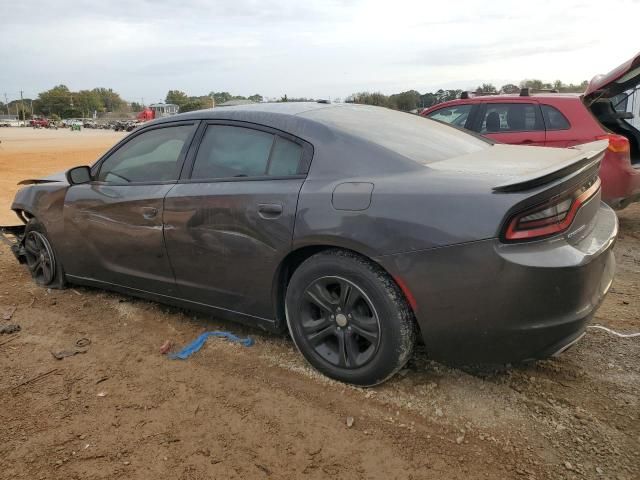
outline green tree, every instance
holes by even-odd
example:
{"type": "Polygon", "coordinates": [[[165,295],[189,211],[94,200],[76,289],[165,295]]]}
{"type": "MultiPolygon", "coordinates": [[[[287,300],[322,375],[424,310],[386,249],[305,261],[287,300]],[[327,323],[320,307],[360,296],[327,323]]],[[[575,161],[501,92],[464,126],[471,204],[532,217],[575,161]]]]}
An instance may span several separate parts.
{"type": "Polygon", "coordinates": [[[514,84],[505,84],[500,88],[500,92],[506,94],[516,94],[520,92],[520,87],[514,84]]]}
{"type": "Polygon", "coordinates": [[[253,102],[259,103],[263,102],[263,97],[259,94],[255,94],[248,97],[248,100],[255,101],[253,102]]]}
{"type": "Polygon", "coordinates": [[[380,92],[359,92],[351,95],[350,99],[347,100],[348,103],[352,103],[372,105],[379,106],[387,107],[391,107],[392,103],[389,97],[385,95],[380,92]]]}
{"type": "Polygon", "coordinates": [[[477,87],[475,91],[476,94],[480,95],[493,94],[497,93],[497,89],[496,88],[493,84],[489,83],[483,83],[483,84],[477,87]]]}
{"type": "Polygon", "coordinates": [[[188,100],[188,101],[180,106],[180,111],[181,113],[198,110],[206,109],[211,107],[210,99],[207,96],[202,98],[196,98],[188,100]]]}
{"type": "Polygon", "coordinates": [[[38,99],[40,102],[40,110],[42,114],[49,115],[54,114],[61,115],[66,111],[73,108],[73,96],[67,86],[61,84],[39,94],[38,99]]]}
{"type": "Polygon", "coordinates": [[[421,95],[420,98],[420,107],[423,108],[428,108],[438,103],[438,99],[435,93],[428,92],[426,93],[421,95]]]}
{"type": "Polygon", "coordinates": [[[130,107],[132,112],[141,112],[144,108],[140,103],[136,102],[131,102],[130,107]]]}
{"type": "Polygon", "coordinates": [[[171,104],[175,104],[181,107],[183,105],[189,102],[189,98],[185,92],[178,90],[169,90],[165,98],[165,102],[171,104]]]}
{"type": "MultiPolygon", "coordinates": [[[[17,115],[21,121],[23,118],[28,119],[32,117],[30,110],[30,103],[27,98],[27,100],[20,101],[22,100],[14,100],[9,102],[9,111],[11,115],[17,115]]],[[[6,108],[0,112],[5,115],[6,112],[6,108]]]]}
{"type": "Polygon", "coordinates": [[[534,90],[538,90],[551,89],[552,85],[550,83],[546,83],[538,79],[526,79],[520,82],[520,88],[530,88],[534,90]]]}
{"type": "Polygon", "coordinates": [[[103,111],[105,108],[100,95],[94,90],[82,90],[74,94],[74,106],[81,111],[83,117],[88,117],[92,116],[94,111],[103,111]]]}
{"type": "Polygon", "coordinates": [[[103,111],[112,112],[116,112],[121,111],[126,108],[127,104],[120,96],[119,94],[115,92],[110,88],[95,88],[91,91],[94,93],[100,98],[100,101],[103,106],[103,111]]]}
{"type": "Polygon", "coordinates": [[[392,107],[404,111],[410,111],[418,108],[421,104],[421,96],[419,92],[415,90],[409,90],[411,91],[402,92],[398,94],[394,94],[389,97],[389,100],[392,107]]]}
{"type": "Polygon", "coordinates": [[[209,97],[213,97],[216,105],[218,105],[230,100],[234,98],[229,92],[213,92],[213,91],[209,93],[209,97]]]}
{"type": "Polygon", "coordinates": [[[459,98],[463,91],[459,89],[451,90],[446,90],[440,89],[434,93],[438,101],[437,103],[441,103],[447,101],[453,100],[459,98]]]}

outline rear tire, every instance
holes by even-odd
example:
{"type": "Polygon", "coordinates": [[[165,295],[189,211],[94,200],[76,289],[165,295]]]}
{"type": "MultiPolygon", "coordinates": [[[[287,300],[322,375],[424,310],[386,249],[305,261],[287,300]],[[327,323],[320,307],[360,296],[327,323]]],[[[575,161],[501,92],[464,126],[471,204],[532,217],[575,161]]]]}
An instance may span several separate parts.
{"type": "Polygon", "coordinates": [[[327,376],[340,381],[361,386],[371,386],[384,382],[402,368],[411,357],[416,338],[416,327],[414,315],[397,285],[382,268],[367,259],[349,251],[332,249],[314,255],[302,263],[294,272],[287,288],[285,305],[287,321],[290,333],[298,349],[312,366],[327,376]]]}
{"type": "Polygon", "coordinates": [[[37,219],[33,218],[29,222],[26,227],[23,243],[25,251],[26,262],[33,279],[38,285],[50,288],[64,288],[65,285],[64,274],[62,266],[48,237],[45,227],[37,219]]]}

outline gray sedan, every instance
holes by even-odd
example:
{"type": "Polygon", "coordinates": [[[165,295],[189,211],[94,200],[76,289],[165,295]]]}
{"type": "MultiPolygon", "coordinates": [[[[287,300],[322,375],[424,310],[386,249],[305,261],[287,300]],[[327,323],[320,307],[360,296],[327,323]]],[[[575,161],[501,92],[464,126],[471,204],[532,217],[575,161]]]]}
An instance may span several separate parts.
{"type": "Polygon", "coordinates": [[[12,206],[24,225],[3,228],[18,259],[27,265],[38,285],[61,288],[67,283],[105,288],[209,313],[281,333],[288,329],[298,349],[315,368],[332,378],[358,385],[375,385],[394,375],[408,360],[419,338],[433,359],[459,363],[528,361],[557,354],[578,340],[612,282],[614,271],[612,248],[617,232],[617,217],[600,199],[598,168],[606,144],[596,143],[568,150],[499,145],[425,118],[375,107],[305,103],[255,105],[193,112],[148,123],[127,136],[90,167],[77,167],[61,175],[25,181],[12,206]]]}

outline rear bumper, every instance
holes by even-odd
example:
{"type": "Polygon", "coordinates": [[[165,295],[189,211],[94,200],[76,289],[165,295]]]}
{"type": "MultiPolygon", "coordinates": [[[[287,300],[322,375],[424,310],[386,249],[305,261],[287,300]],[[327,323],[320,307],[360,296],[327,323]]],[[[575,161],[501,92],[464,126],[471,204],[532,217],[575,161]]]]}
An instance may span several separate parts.
{"type": "Polygon", "coordinates": [[[515,362],[549,357],[560,352],[583,334],[589,321],[607,293],[613,279],[615,264],[612,248],[617,234],[617,218],[610,208],[601,203],[596,221],[590,233],[575,243],[565,238],[522,244],[505,245],[495,239],[486,240],[444,248],[382,257],[377,260],[394,275],[402,279],[416,300],[416,316],[429,354],[434,359],[458,364],[515,362]]]}
{"type": "Polygon", "coordinates": [[[25,229],[25,225],[20,225],[18,226],[0,226],[0,241],[8,245],[16,258],[21,263],[25,263],[24,248],[22,244],[22,240],[24,236],[25,229]]]}
{"type": "Polygon", "coordinates": [[[640,201],[640,169],[632,167],[628,162],[628,159],[618,159],[605,156],[605,161],[602,162],[599,175],[602,181],[602,199],[614,209],[622,209],[634,202],[640,201]]]}

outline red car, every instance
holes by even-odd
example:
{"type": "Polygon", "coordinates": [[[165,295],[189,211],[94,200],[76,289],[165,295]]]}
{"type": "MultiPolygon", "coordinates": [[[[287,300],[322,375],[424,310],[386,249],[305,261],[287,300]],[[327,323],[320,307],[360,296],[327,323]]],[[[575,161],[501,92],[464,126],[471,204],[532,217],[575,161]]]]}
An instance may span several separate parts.
{"type": "Polygon", "coordinates": [[[48,120],[44,118],[37,118],[37,117],[30,120],[30,126],[31,126],[35,128],[48,128],[49,126],[49,120],[48,120]]]}
{"type": "MultiPolygon", "coordinates": [[[[595,76],[583,95],[548,92],[534,94],[528,89],[524,89],[518,94],[508,94],[484,96],[474,96],[466,92],[458,99],[436,105],[422,111],[421,115],[473,131],[502,143],[554,147],[568,147],[597,140],[608,139],[609,147],[601,165],[602,197],[612,207],[622,209],[632,202],[640,200],[640,132],[631,121],[639,112],[627,111],[627,99],[634,94],[640,96],[640,53],[606,75],[595,76]]],[[[634,97],[633,105],[640,103],[640,99],[634,97]]]]}

